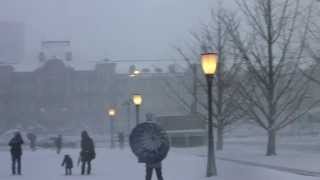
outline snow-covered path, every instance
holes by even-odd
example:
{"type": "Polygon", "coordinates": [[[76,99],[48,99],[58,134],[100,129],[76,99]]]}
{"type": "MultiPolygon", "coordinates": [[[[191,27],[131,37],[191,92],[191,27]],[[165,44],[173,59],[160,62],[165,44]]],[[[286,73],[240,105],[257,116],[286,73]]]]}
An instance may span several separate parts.
{"type": "MultiPolygon", "coordinates": [[[[85,179],[92,180],[144,180],[144,164],[138,164],[136,159],[129,150],[112,150],[100,148],[97,151],[97,158],[93,163],[93,174],[89,176],[80,176],[80,171],[77,166],[73,169],[74,175],[71,177],[64,176],[64,170],[60,165],[62,160],[62,156],[67,153],[71,155],[76,163],[79,151],[78,149],[68,149],[63,151],[61,155],[57,155],[53,150],[39,150],[35,152],[25,151],[23,157],[23,176],[14,176],[10,175],[10,159],[9,152],[5,151],[0,151],[0,180],[53,180],[62,180],[66,179],[71,180],[85,179]]],[[[184,153],[177,153],[173,150],[169,154],[168,158],[163,162],[163,172],[165,180],[204,180],[208,179],[217,180],[268,180],[272,179],[295,180],[311,180],[320,179],[305,176],[301,176],[258,167],[254,167],[222,161],[217,161],[219,177],[205,178],[205,158],[186,154],[184,153]]]]}
{"type": "Polygon", "coordinates": [[[239,164],[251,166],[258,167],[266,168],[275,170],[285,172],[301,175],[306,176],[320,177],[320,172],[311,171],[307,170],[292,168],[284,167],[276,165],[271,165],[267,164],[257,163],[250,161],[241,160],[237,160],[229,158],[219,157],[218,155],[217,159],[220,160],[237,163],[239,164]]]}

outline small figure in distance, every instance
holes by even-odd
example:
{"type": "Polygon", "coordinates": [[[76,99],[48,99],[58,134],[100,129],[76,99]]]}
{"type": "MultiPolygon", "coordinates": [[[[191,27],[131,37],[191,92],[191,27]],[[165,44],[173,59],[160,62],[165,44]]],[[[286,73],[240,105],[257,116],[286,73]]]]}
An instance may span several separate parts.
{"type": "Polygon", "coordinates": [[[60,133],[56,139],[55,137],[54,143],[56,147],[57,154],[60,154],[62,146],[62,136],[60,133]]]}
{"type": "Polygon", "coordinates": [[[28,132],[27,137],[30,142],[30,149],[33,151],[37,150],[36,149],[36,138],[37,138],[35,134],[33,133],[29,133],[28,132]]]}
{"type": "Polygon", "coordinates": [[[66,176],[71,175],[72,175],[73,162],[71,157],[69,156],[71,155],[66,154],[64,157],[63,161],[61,165],[61,166],[65,166],[65,174],[66,176]]]}
{"type": "Polygon", "coordinates": [[[17,171],[18,175],[21,175],[21,165],[22,147],[21,147],[24,143],[24,142],[20,133],[21,132],[16,132],[13,138],[9,141],[8,145],[11,147],[10,149],[12,160],[12,174],[15,175],[16,173],[16,163],[17,165],[17,171]]]}

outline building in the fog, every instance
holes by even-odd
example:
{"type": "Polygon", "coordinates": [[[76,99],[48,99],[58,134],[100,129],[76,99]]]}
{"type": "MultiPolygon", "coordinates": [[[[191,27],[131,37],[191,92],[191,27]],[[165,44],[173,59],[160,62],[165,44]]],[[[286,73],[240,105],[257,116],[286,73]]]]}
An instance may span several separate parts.
{"type": "Polygon", "coordinates": [[[42,41],[41,44],[41,51],[39,54],[39,62],[43,64],[44,63],[45,63],[51,59],[55,59],[53,58],[59,59],[65,62],[71,61],[72,59],[71,45],[71,41],[66,40],[60,41],[42,41]]]}
{"type": "MultiPolygon", "coordinates": [[[[117,131],[127,131],[133,126],[135,121],[134,110],[130,97],[132,93],[138,93],[142,94],[144,99],[141,109],[141,121],[144,121],[144,114],[150,112],[156,115],[181,115],[186,113],[181,105],[173,98],[165,84],[168,79],[172,78],[170,74],[166,73],[146,73],[138,77],[131,77],[127,74],[123,73],[121,74],[116,72],[116,64],[108,62],[97,64],[93,70],[79,70],[75,69],[62,60],[56,59],[50,59],[33,71],[25,72],[16,71],[11,65],[0,65],[0,127],[12,128],[21,127],[25,128],[36,127],[57,131],[72,130],[77,131],[81,129],[89,129],[97,130],[101,132],[108,130],[108,118],[106,112],[106,107],[115,106],[118,108],[118,112],[116,125],[117,131]]],[[[184,77],[181,73],[179,76],[184,77]]]]}
{"type": "Polygon", "coordinates": [[[10,22],[0,22],[0,62],[2,63],[6,62],[7,63],[14,63],[20,61],[24,56],[24,43],[25,39],[24,38],[25,32],[24,24],[22,23],[10,22]]]}
{"type": "Polygon", "coordinates": [[[17,72],[10,66],[0,66],[0,118],[1,126],[13,127],[20,126],[25,127],[32,126],[34,127],[39,126],[57,130],[61,130],[71,128],[96,128],[105,124],[105,105],[117,102],[117,98],[121,96],[122,92],[118,89],[119,83],[115,74],[115,64],[111,63],[97,64],[94,70],[82,71],[84,70],[76,70],[71,67],[65,65],[61,60],[55,59],[51,59],[33,72],[17,72]]]}

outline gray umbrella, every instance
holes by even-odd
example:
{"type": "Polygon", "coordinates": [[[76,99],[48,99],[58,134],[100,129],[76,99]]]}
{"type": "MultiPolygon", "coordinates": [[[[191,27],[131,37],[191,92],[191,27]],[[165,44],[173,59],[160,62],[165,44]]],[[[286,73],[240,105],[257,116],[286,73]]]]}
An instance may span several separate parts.
{"type": "Polygon", "coordinates": [[[142,123],[137,125],[133,130],[130,135],[130,145],[131,149],[133,152],[138,158],[139,162],[150,163],[156,163],[161,161],[166,157],[170,147],[170,145],[167,133],[158,125],[154,123],[146,122],[147,123],[142,123]]]}

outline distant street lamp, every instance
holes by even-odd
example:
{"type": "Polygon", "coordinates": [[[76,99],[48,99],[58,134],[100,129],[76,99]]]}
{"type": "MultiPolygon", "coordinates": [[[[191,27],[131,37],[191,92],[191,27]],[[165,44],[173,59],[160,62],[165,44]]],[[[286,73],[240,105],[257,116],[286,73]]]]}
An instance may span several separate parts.
{"type": "Polygon", "coordinates": [[[143,100],[142,95],[136,94],[135,93],[132,97],[133,104],[135,105],[136,109],[136,125],[139,124],[140,119],[139,115],[140,107],[142,103],[143,100]]]}
{"type": "Polygon", "coordinates": [[[140,74],[142,73],[137,69],[134,69],[136,70],[132,70],[134,71],[130,73],[129,76],[131,77],[135,77],[139,75],[140,74]]]}
{"type": "Polygon", "coordinates": [[[213,129],[212,110],[212,81],[217,68],[218,62],[218,55],[215,53],[206,53],[201,55],[201,65],[206,78],[207,83],[208,105],[208,145],[207,166],[207,170],[206,175],[207,177],[216,176],[217,174],[216,164],[215,160],[214,139],[213,129]]]}
{"type": "Polygon", "coordinates": [[[110,148],[114,148],[115,147],[114,140],[114,124],[116,113],[116,109],[112,108],[109,108],[107,113],[108,113],[109,118],[110,116],[110,148]]]}
{"type": "MultiPolygon", "coordinates": [[[[128,134],[130,131],[130,109],[131,99],[132,97],[132,101],[134,101],[132,96],[131,98],[130,96],[129,99],[127,103],[125,104],[128,105],[127,113],[128,117],[128,124],[127,126],[128,130],[128,134]]],[[[129,71],[129,75],[127,76],[132,77],[136,77],[140,75],[141,73],[142,72],[134,67],[134,69],[130,70],[129,71]]],[[[140,114],[136,113],[137,118],[136,119],[137,122],[135,123],[138,124],[139,122],[139,115],[140,114]]],[[[129,83],[128,84],[128,88],[129,92],[131,92],[131,88],[132,89],[129,83]]],[[[139,111],[139,106],[138,108],[136,104],[135,103],[136,107],[136,111],[139,111]]],[[[141,100],[142,102],[142,97],[141,100]]],[[[141,102],[140,103],[141,105],[141,102]]]]}

